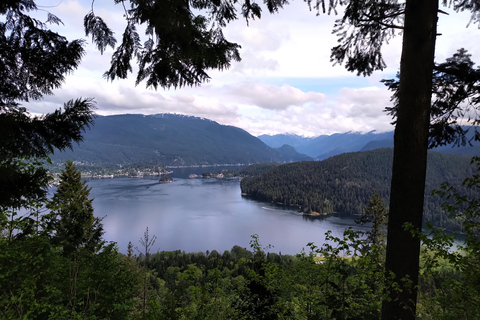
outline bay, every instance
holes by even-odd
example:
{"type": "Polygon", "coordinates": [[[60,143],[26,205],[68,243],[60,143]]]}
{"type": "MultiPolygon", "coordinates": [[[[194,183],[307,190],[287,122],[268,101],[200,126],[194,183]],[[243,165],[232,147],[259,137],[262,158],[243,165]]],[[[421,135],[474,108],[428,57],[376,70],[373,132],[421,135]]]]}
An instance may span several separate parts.
{"type": "Polygon", "coordinates": [[[300,253],[303,249],[308,250],[307,243],[313,242],[318,246],[324,243],[326,231],[331,230],[333,236],[341,237],[345,228],[365,229],[369,227],[355,225],[354,221],[355,217],[338,214],[315,218],[304,216],[294,210],[269,203],[261,202],[242,197],[238,180],[210,179],[188,179],[188,174],[209,171],[204,168],[174,169],[173,182],[162,184],[158,182],[158,177],[129,178],[125,177],[106,179],[90,179],[86,182],[91,188],[91,195],[96,216],[103,218],[106,240],[117,242],[120,251],[125,253],[130,240],[134,246],[142,247],[139,242],[148,226],[150,236],[156,235],[157,239],[150,252],[178,250],[189,252],[219,251],[230,250],[235,244],[249,249],[252,235],[257,234],[262,245],[273,245],[266,251],[288,254],[300,253]]]}

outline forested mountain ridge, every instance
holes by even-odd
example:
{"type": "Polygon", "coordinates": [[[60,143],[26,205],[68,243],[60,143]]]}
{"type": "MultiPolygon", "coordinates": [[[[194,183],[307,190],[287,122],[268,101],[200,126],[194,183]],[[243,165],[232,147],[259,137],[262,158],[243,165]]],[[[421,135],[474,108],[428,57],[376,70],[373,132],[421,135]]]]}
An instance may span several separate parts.
{"type": "Polygon", "coordinates": [[[202,118],[170,114],[160,114],[156,115],[128,115],[98,116],[93,127],[84,133],[84,141],[74,147],[73,151],[57,152],[51,157],[54,162],[63,162],[68,159],[87,164],[109,164],[152,163],[168,166],[207,165],[220,164],[243,164],[269,162],[275,161],[283,163],[292,161],[309,160],[309,156],[301,155],[287,147],[286,154],[282,153],[282,149],[274,150],[244,130],[236,127],[221,125],[216,122],[202,118]]]}
{"type": "MultiPolygon", "coordinates": [[[[287,164],[276,167],[258,176],[244,178],[241,182],[241,189],[243,193],[256,199],[275,202],[283,205],[296,206],[305,212],[360,214],[368,202],[369,198],[377,189],[386,202],[389,198],[391,172],[393,157],[393,149],[384,148],[364,152],[346,153],[318,162],[310,161],[287,164]]],[[[446,217],[441,215],[440,198],[429,196],[433,189],[439,188],[441,183],[446,181],[458,187],[464,179],[475,172],[475,168],[470,165],[470,157],[463,155],[451,155],[434,152],[429,152],[426,186],[425,220],[430,220],[437,226],[456,228],[450,223],[446,225],[446,217]]]]}

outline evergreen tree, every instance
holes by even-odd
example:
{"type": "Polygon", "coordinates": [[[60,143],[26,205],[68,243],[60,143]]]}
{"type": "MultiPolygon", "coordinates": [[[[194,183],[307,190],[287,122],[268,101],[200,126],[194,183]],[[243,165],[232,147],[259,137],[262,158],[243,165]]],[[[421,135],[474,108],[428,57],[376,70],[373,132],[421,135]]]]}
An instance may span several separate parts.
{"type": "Polygon", "coordinates": [[[67,161],[65,167],[60,176],[60,183],[57,190],[49,204],[49,206],[54,214],[59,216],[59,219],[55,221],[55,230],[54,241],[63,247],[63,253],[68,256],[75,252],[80,248],[84,248],[91,252],[95,252],[100,246],[103,232],[103,227],[101,223],[101,219],[94,217],[92,203],[93,199],[89,199],[90,191],[85,182],[81,182],[81,173],[76,168],[72,161],[67,161]]]}
{"type": "Polygon", "coordinates": [[[388,219],[388,213],[379,192],[377,190],[369,199],[368,204],[361,216],[356,222],[362,224],[371,222],[372,226],[371,230],[367,232],[367,239],[370,248],[374,247],[377,253],[378,258],[377,262],[381,264],[385,263],[386,237],[386,230],[388,219]]]}

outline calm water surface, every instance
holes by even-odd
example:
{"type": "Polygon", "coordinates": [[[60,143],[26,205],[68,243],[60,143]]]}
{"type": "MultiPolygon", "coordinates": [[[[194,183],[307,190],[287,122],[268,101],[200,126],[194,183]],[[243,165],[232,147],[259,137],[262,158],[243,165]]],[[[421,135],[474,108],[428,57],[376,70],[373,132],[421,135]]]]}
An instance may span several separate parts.
{"type": "Polygon", "coordinates": [[[86,182],[91,188],[91,195],[94,199],[95,216],[104,217],[105,239],[117,242],[121,252],[125,252],[129,241],[138,246],[147,226],[151,235],[156,235],[157,239],[151,252],[167,250],[182,250],[188,252],[195,252],[215,249],[220,252],[231,249],[235,244],[249,249],[250,236],[258,233],[261,245],[274,245],[267,251],[289,254],[300,253],[307,243],[312,242],[319,246],[325,241],[325,232],[331,229],[334,235],[340,236],[346,227],[353,226],[357,229],[352,217],[338,215],[318,218],[307,218],[297,212],[268,203],[254,201],[241,196],[239,181],[210,179],[191,179],[185,178],[188,172],[184,170],[176,170],[173,175],[174,179],[173,183],[161,184],[156,177],[134,178],[91,179],[86,182]]]}

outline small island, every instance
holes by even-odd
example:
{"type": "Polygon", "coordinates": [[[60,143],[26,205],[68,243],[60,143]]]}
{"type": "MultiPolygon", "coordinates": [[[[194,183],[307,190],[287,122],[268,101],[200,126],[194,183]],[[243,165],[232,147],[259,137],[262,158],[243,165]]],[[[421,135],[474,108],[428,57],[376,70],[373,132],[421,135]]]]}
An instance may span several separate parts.
{"type": "Polygon", "coordinates": [[[159,180],[160,183],[169,183],[173,182],[173,179],[168,175],[161,175],[160,179],[159,180]]]}

